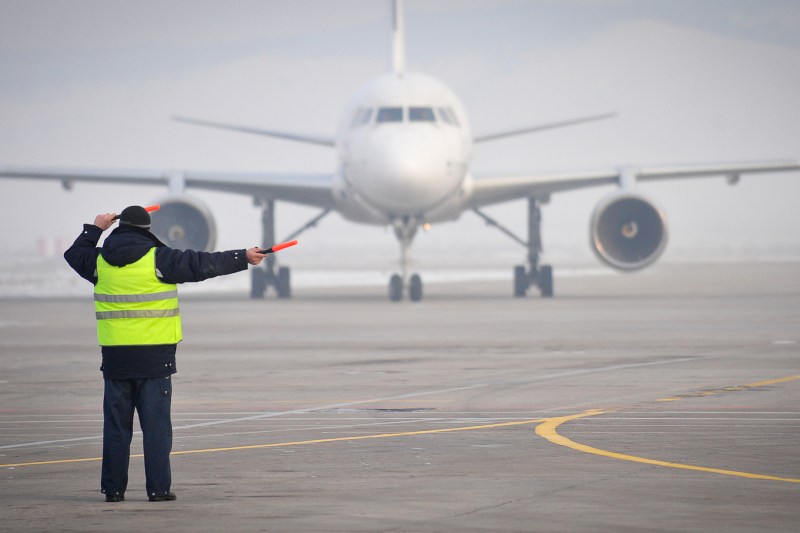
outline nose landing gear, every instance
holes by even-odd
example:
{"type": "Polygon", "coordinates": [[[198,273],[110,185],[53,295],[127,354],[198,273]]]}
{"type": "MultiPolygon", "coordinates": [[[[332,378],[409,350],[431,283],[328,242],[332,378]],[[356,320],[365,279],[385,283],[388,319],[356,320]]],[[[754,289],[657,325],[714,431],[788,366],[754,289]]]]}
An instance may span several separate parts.
{"type": "Polygon", "coordinates": [[[408,252],[412,241],[416,233],[418,225],[417,219],[406,216],[393,220],[393,228],[400,244],[401,252],[400,265],[401,273],[395,273],[390,277],[389,286],[389,299],[393,302],[398,302],[402,300],[406,287],[408,291],[408,296],[411,301],[416,302],[421,300],[423,295],[422,282],[421,277],[415,273],[409,276],[408,271],[411,262],[408,256],[408,252]]]}
{"type": "Polygon", "coordinates": [[[389,299],[393,302],[398,302],[402,300],[405,286],[407,286],[408,290],[408,296],[411,301],[416,302],[421,300],[423,295],[421,277],[415,273],[410,276],[408,283],[404,282],[403,277],[399,274],[394,274],[390,277],[389,288],[389,299]]]}

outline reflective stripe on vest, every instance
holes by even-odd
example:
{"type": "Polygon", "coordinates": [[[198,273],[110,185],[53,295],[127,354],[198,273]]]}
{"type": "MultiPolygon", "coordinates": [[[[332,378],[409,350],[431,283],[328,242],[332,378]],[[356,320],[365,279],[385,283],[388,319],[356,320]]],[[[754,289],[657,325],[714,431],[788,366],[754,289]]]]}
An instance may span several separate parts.
{"type": "Polygon", "coordinates": [[[129,319],[134,318],[157,318],[179,316],[179,309],[169,309],[167,310],[143,310],[121,311],[114,311],[96,312],[96,318],[99,320],[121,318],[129,319]]]}
{"type": "Polygon", "coordinates": [[[98,342],[102,346],[155,345],[178,343],[182,338],[181,324],[176,285],[161,282],[156,276],[155,259],[155,248],[151,248],[142,258],[131,264],[121,267],[111,265],[99,254],[97,261],[97,269],[98,281],[95,287],[95,304],[97,323],[98,342]]]}
{"type": "Polygon", "coordinates": [[[160,300],[178,297],[177,290],[173,290],[156,293],[146,294],[120,295],[104,294],[95,294],[94,297],[95,301],[108,302],[142,302],[160,300]]]}

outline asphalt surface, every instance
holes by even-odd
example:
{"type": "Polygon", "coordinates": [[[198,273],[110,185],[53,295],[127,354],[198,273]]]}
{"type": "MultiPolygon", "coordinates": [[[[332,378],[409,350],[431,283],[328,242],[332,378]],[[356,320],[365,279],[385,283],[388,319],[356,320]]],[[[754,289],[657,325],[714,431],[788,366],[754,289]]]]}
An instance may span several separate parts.
{"type": "MultiPolygon", "coordinates": [[[[637,275],[556,277],[556,299],[511,298],[511,281],[430,284],[421,303],[389,303],[384,288],[296,289],[291,301],[252,301],[243,296],[190,296],[181,300],[185,337],[179,348],[173,400],[173,502],[149,503],[145,495],[142,457],[132,457],[126,502],[106,503],[99,491],[102,419],[102,387],[90,289],[82,299],[0,299],[0,531],[797,531],[800,507],[800,263],[763,263],[753,264],[658,266],[637,275]]],[[[134,436],[133,452],[141,453],[141,435],[134,436]]]]}

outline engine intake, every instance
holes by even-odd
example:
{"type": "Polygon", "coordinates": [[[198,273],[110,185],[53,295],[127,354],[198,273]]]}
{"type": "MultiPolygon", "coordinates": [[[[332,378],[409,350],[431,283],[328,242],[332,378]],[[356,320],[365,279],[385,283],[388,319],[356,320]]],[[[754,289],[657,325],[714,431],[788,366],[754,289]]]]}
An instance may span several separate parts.
{"type": "Polygon", "coordinates": [[[665,215],[655,204],[641,196],[630,192],[620,191],[613,193],[602,200],[595,209],[592,215],[590,228],[591,236],[591,247],[601,261],[614,268],[625,271],[633,271],[641,269],[655,262],[666,247],[667,237],[667,221],[665,215]]]}
{"type": "Polygon", "coordinates": [[[188,249],[202,251],[212,251],[216,243],[216,228],[214,218],[205,204],[198,199],[188,196],[172,196],[158,200],[161,208],[151,214],[151,232],[169,247],[183,250],[188,249]]]}

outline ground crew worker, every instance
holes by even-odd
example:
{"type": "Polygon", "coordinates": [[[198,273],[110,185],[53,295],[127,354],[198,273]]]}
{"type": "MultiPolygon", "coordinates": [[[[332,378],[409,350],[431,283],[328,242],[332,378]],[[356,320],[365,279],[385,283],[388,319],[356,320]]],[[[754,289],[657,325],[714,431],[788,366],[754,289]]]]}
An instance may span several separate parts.
{"type": "Polygon", "coordinates": [[[134,409],[138,412],[143,439],[147,495],[150,501],[169,501],[177,499],[171,488],[170,454],[172,446],[172,429],[170,413],[172,390],[171,377],[176,371],[176,347],[182,336],[176,284],[198,281],[246,270],[249,264],[258,265],[266,256],[256,248],[211,253],[168,248],[150,232],[150,215],[141,205],[124,208],[119,217],[120,225],[107,237],[101,249],[97,247],[100,237],[115,221],[115,213],[98,214],[93,224],[85,224],[81,234],[64,254],[66,261],[80,276],[94,284],[98,339],[102,354],[102,370],[105,384],[104,400],[103,452],[101,486],[107,502],[124,501],[127,484],[134,409]]]}

